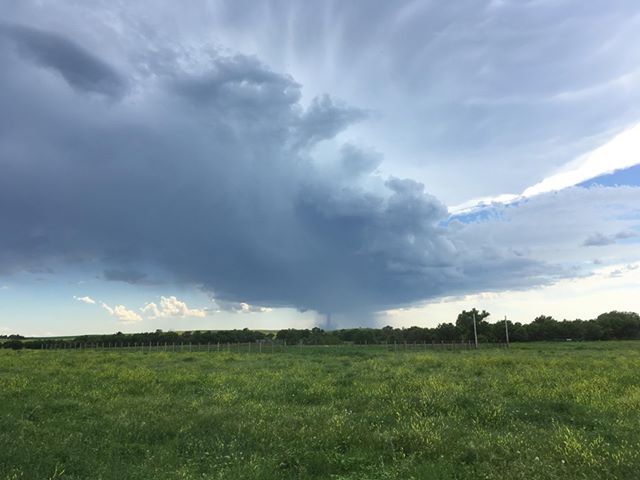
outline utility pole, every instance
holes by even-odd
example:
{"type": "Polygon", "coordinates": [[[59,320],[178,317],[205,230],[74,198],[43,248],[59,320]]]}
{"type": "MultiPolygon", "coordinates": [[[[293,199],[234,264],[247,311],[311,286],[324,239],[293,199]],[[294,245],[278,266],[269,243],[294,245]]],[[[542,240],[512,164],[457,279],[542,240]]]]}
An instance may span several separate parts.
{"type": "Polygon", "coordinates": [[[508,326],[507,317],[505,314],[505,320],[504,318],[505,326],[506,342],[506,346],[509,347],[509,337],[508,326]]]}
{"type": "Polygon", "coordinates": [[[476,320],[475,311],[472,312],[473,318],[474,337],[475,345],[476,350],[478,347],[478,340],[477,335],[476,320]]]}

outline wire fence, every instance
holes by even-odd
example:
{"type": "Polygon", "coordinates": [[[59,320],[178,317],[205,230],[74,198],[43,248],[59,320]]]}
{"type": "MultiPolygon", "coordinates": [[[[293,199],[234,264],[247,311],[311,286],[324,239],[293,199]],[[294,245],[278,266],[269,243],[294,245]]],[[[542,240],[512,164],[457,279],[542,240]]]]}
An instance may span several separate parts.
{"type": "Polygon", "coordinates": [[[160,352],[200,352],[217,353],[224,352],[270,354],[274,353],[297,352],[324,350],[359,349],[377,351],[406,352],[411,351],[453,351],[508,347],[507,343],[480,343],[476,346],[471,342],[406,342],[357,344],[353,343],[329,344],[324,345],[299,343],[289,343],[281,341],[259,341],[257,342],[197,343],[185,342],[87,342],[41,343],[39,350],[77,350],[100,351],[117,351],[160,352]]]}

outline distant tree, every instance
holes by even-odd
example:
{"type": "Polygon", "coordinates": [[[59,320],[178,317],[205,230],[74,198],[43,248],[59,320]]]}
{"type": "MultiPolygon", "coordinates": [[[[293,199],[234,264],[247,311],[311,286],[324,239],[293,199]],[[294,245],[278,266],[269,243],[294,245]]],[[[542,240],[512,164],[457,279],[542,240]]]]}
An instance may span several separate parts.
{"type": "Polygon", "coordinates": [[[603,330],[603,336],[607,339],[635,339],[640,338],[640,317],[637,313],[633,312],[612,311],[602,314],[597,317],[596,321],[603,330]]]}
{"type": "MultiPolygon", "coordinates": [[[[489,330],[489,334],[486,335],[489,341],[494,342],[506,342],[506,335],[504,322],[505,321],[501,320],[495,323],[490,324],[489,330]]],[[[513,327],[511,322],[507,322],[509,323],[509,328],[512,329],[513,327]]]]}
{"type": "Polygon", "coordinates": [[[381,341],[388,343],[393,343],[396,339],[396,331],[397,330],[392,327],[387,325],[388,326],[383,327],[381,331],[381,341]]]}
{"type": "Polygon", "coordinates": [[[437,342],[455,342],[460,340],[460,331],[458,327],[451,323],[444,323],[439,325],[434,329],[433,336],[433,340],[437,342]]]}
{"type": "Polygon", "coordinates": [[[526,326],[519,322],[512,323],[508,321],[509,332],[509,336],[510,342],[523,342],[529,340],[528,333],[526,326]]]}
{"type": "Polygon", "coordinates": [[[432,335],[429,328],[422,328],[417,326],[413,326],[404,330],[404,336],[406,341],[410,343],[420,343],[432,340],[432,335]]]}
{"type": "Polygon", "coordinates": [[[596,320],[592,320],[584,322],[583,329],[583,339],[592,341],[596,340],[600,340],[603,338],[604,332],[603,328],[600,326],[596,320]]]}
{"type": "Polygon", "coordinates": [[[3,348],[8,349],[19,350],[23,348],[24,346],[22,341],[16,339],[12,339],[3,343],[2,346],[3,348]]]}
{"type": "Polygon", "coordinates": [[[553,317],[545,315],[540,315],[533,320],[533,321],[527,328],[529,340],[552,340],[559,339],[560,337],[557,326],[558,322],[553,317]]]}
{"type": "Polygon", "coordinates": [[[309,337],[311,334],[310,330],[306,329],[285,329],[277,332],[276,339],[281,341],[285,341],[289,344],[293,344],[298,343],[309,337]]]}
{"type": "Polygon", "coordinates": [[[544,324],[546,323],[553,322],[556,320],[551,316],[544,315],[540,315],[534,319],[532,323],[537,324],[544,324]]]}
{"type": "Polygon", "coordinates": [[[458,316],[455,324],[461,335],[463,341],[473,340],[474,336],[473,324],[475,315],[476,328],[478,335],[482,335],[488,338],[491,334],[491,325],[484,319],[490,316],[490,313],[484,310],[481,312],[474,308],[469,311],[463,310],[458,316]]]}

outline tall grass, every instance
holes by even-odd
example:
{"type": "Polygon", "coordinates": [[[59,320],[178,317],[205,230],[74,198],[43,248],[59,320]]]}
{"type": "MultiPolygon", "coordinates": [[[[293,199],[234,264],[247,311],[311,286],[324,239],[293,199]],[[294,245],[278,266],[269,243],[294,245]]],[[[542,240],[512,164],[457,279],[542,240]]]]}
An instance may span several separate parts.
{"type": "Polygon", "coordinates": [[[434,352],[312,348],[276,354],[63,351],[0,351],[0,479],[396,479],[587,479],[638,478],[640,460],[640,343],[631,342],[605,342],[585,344],[535,344],[495,350],[434,352]]]}

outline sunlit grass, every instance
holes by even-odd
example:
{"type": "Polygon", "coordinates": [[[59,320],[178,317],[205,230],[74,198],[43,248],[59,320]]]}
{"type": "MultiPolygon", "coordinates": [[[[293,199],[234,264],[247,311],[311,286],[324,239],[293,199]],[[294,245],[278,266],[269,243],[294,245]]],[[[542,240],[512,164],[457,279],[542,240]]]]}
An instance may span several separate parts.
{"type": "Polygon", "coordinates": [[[470,478],[547,479],[636,478],[640,467],[640,344],[632,342],[566,344],[532,344],[492,350],[441,352],[391,352],[358,348],[313,348],[273,354],[58,351],[0,351],[0,479],[149,479],[210,479],[325,478],[343,479],[470,478]]]}

